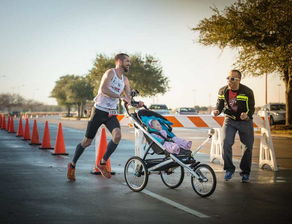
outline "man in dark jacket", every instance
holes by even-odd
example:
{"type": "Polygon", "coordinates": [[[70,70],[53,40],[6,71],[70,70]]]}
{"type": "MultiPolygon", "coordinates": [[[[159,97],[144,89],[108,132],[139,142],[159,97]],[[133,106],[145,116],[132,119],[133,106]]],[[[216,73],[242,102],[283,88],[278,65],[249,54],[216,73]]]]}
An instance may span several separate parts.
{"type": "Polygon", "coordinates": [[[223,127],[224,138],[223,139],[223,150],[224,170],[226,171],[224,179],[227,181],[231,179],[235,171],[235,167],[232,161],[232,145],[234,144],[234,140],[236,132],[238,132],[244,153],[240,163],[240,169],[243,171],[239,173],[242,177],[242,182],[248,182],[251,168],[252,151],[254,139],[253,122],[254,106],[255,104],[253,91],[245,85],[240,84],[241,79],[241,75],[240,71],[236,70],[231,70],[227,79],[227,85],[223,87],[219,90],[217,103],[216,108],[213,112],[213,116],[218,116],[222,111],[225,115],[225,119],[223,127]]]}

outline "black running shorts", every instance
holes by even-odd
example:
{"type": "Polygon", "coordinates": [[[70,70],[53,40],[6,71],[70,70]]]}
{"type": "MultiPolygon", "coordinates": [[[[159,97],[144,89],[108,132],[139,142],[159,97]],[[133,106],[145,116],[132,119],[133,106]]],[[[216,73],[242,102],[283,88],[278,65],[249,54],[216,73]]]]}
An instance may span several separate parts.
{"type": "Polygon", "coordinates": [[[112,115],[109,116],[109,113],[95,108],[96,107],[93,107],[91,113],[90,119],[89,119],[86,131],[85,137],[89,138],[90,139],[94,139],[95,136],[99,127],[103,124],[107,127],[107,129],[111,132],[116,128],[120,128],[120,124],[116,116],[112,115]]]}

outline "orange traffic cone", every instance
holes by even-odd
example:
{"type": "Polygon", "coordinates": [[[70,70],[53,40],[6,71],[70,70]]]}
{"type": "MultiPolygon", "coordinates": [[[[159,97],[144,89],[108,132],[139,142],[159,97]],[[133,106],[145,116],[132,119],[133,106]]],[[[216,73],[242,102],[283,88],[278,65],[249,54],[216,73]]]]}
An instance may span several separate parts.
{"type": "Polygon", "coordinates": [[[6,130],[6,119],[4,114],[3,116],[1,129],[6,130]]]}
{"type": "Polygon", "coordinates": [[[33,145],[41,145],[40,140],[39,142],[39,137],[37,125],[36,120],[34,120],[33,129],[31,141],[32,142],[28,144],[33,145]]]}
{"type": "Polygon", "coordinates": [[[14,122],[13,117],[10,117],[10,120],[8,132],[11,133],[16,133],[14,129],[14,122]]]}
{"type": "Polygon", "coordinates": [[[23,137],[23,129],[22,122],[22,118],[20,117],[18,128],[18,130],[16,136],[17,137],[23,137]]]}
{"type": "Polygon", "coordinates": [[[58,126],[58,131],[56,140],[54,149],[54,153],[51,154],[54,155],[68,155],[68,153],[66,153],[66,150],[65,146],[63,133],[62,129],[62,125],[60,122],[58,126]]]}
{"type": "Polygon", "coordinates": [[[25,138],[22,140],[30,140],[30,135],[29,122],[28,118],[26,118],[26,122],[24,132],[23,138],[25,138]]]}
{"type": "Polygon", "coordinates": [[[10,126],[10,116],[8,115],[7,125],[5,130],[8,131],[10,126]]]}
{"type": "MultiPolygon", "coordinates": [[[[91,174],[100,175],[101,173],[99,169],[98,169],[96,165],[99,164],[106,151],[107,147],[106,132],[105,128],[102,128],[99,144],[99,145],[98,149],[96,146],[96,157],[95,166],[91,172],[91,174]]],[[[106,163],[107,170],[110,171],[113,175],[116,173],[111,171],[111,166],[110,159],[108,159],[106,163]]]]}
{"type": "Polygon", "coordinates": [[[48,121],[46,121],[45,126],[43,137],[42,142],[41,148],[40,146],[39,149],[54,149],[51,147],[50,138],[50,133],[48,125],[48,121]]]}

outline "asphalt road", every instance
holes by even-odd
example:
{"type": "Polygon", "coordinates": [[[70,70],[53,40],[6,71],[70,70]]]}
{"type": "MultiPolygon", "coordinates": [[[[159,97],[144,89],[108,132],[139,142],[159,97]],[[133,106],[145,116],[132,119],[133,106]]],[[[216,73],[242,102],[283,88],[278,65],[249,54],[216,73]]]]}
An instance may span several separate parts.
{"type": "MultiPolygon", "coordinates": [[[[178,189],[173,190],[166,188],[158,175],[151,175],[145,190],[139,193],[132,192],[125,184],[123,173],[123,168],[128,158],[134,155],[134,142],[126,139],[122,140],[117,150],[111,157],[111,165],[116,174],[109,181],[103,177],[89,174],[95,162],[95,145],[90,146],[82,156],[78,162],[76,182],[68,182],[66,178],[66,166],[73,156],[74,148],[84,134],[84,130],[63,127],[68,156],[51,156],[51,150],[39,150],[37,146],[32,146],[4,130],[0,130],[0,223],[55,223],[192,223],[290,223],[292,216],[291,212],[292,186],[292,173],[290,169],[282,169],[278,172],[258,169],[256,162],[252,167],[251,182],[247,184],[241,183],[238,171],[230,182],[224,182],[221,164],[209,164],[214,168],[218,181],[216,191],[208,198],[200,198],[192,189],[189,175],[186,175],[184,182],[178,189]],[[204,218],[193,214],[204,214],[204,218]]],[[[51,142],[54,146],[57,127],[55,124],[50,123],[51,142]]],[[[208,154],[199,154],[197,159],[208,164],[208,154]]],[[[204,138],[204,132],[198,132],[195,140],[199,142],[204,138]]],[[[43,129],[43,123],[38,123],[40,137],[42,137],[43,129]]],[[[130,131],[125,129],[128,135],[131,135],[130,131]]],[[[286,145],[286,150],[290,147],[286,145]]]]}

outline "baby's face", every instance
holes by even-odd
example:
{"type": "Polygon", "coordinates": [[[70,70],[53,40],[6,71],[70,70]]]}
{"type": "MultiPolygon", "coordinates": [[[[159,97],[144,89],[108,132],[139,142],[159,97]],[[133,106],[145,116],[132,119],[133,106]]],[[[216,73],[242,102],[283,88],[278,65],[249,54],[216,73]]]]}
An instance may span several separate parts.
{"type": "Polygon", "coordinates": [[[158,120],[153,120],[152,123],[153,128],[160,131],[161,129],[162,131],[162,127],[158,120]]]}

